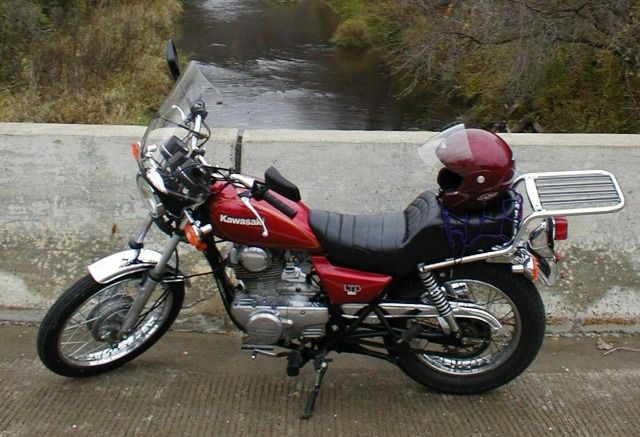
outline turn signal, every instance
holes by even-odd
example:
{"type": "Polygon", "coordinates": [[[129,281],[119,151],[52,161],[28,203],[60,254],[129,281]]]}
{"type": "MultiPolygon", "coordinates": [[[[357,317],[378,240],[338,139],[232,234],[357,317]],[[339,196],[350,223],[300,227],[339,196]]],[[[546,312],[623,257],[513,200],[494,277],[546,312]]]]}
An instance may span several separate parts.
{"type": "Polygon", "coordinates": [[[532,282],[536,282],[538,280],[539,276],[539,268],[537,260],[535,257],[532,259],[531,274],[530,272],[532,282]]]}
{"type": "Polygon", "coordinates": [[[131,145],[133,157],[136,161],[139,160],[140,154],[140,142],[135,142],[131,145]]]}
{"type": "Polygon", "coordinates": [[[512,265],[512,273],[522,274],[526,275],[530,280],[534,282],[538,280],[539,274],[539,266],[537,261],[534,256],[530,256],[521,264],[516,264],[512,265]]]}
{"type": "Polygon", "coordinates": [[[568,237],[568,221],[566,217],[561,216],[557,217],[553,217],[553,240],[566,240],[568,237]]]}
{"type": "Polygon", "coordinates": [[[190,224],[186,224],[183,230],[186,239],[188,243],[195,247],[198,251],[205,251],[207,248],[207,244],[201,240],[198,231],[190,224]]]}

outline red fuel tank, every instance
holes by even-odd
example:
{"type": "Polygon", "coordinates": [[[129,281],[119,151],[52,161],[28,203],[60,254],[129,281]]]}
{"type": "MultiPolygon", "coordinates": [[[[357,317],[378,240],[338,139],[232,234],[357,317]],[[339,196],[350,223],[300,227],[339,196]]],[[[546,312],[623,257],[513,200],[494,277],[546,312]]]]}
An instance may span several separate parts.
{"type": "Polygon", "coordinates": [[[301,202],[294,202],[273,192],[272,195],[298,212],[292,220],[265,201],[249,200],[263,219],[268,230],[268,237],[262,237],[263,228],[249,209],[242,203],[237,194],[247,190],[218,182],[212,188],[213,196],[207,205],[211,222],[217,235],[227,240],[239,243],[279,249],[285,249],[315,253],[319,252],[323,249],[308,223],[309,208],[301,202]]]}

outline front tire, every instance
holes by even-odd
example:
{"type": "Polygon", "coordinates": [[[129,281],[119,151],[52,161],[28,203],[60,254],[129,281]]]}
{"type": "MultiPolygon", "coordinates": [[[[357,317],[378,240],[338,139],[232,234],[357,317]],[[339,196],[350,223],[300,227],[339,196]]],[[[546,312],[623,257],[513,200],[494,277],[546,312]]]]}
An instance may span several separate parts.
{"type": "Polygon", "coordinates": [[[462,283],[470,293],[467,300],[482,306],[500,320],[504,327],[493,333],[479,325],[477,321],[456,319],[475,346],[467,347],[445,346],[438,344],[434,346],[427,341],[422,341],[419,348],[405,343],[394,351],[402,370],[413,379],[422,384],[438,391],[453,394],[475,394],[487,391],[507,383],[523,372],[535,358],[542,344],[545,331],[545,316],[543,303],[533,283],[522,275],[512,273],[509,267],[482,263],[456,267],[452,272],[448,271],[441,282],[459,287],[462,283]]]}
{"type": "Polygon", "coordinates": [[[134,329],[126,339],[117,340],[115,336],[119,329],[130,306],[137,294],[138,287],[144,276],[144,272],[136,272],[103,284],[96,282],[90,275],[86,275],[65,291],[49,310],[40,327],[37,342],[38,354],[44,365],[52,371],[63,376],[74,377],[90,376],[107,371],[120,366],[133,359],[148,349],[168,330],[180,311],[184,297],[184,285],[180,282],[163,282],[159,283],[142,312],[134,329]]]}

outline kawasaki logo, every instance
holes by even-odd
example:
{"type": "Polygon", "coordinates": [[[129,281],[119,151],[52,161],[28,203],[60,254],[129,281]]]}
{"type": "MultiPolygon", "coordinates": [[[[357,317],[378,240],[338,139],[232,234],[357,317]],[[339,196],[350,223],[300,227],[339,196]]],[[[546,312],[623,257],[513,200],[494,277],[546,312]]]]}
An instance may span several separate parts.
{"type": "Polygon", "coordinates": [[[230,224],[248,226],[261,226],[260,220],[254,219],[245,218],[231,217],[224,214],[220,214],[219,219],[222,223],[226,223],[230,224]]]}

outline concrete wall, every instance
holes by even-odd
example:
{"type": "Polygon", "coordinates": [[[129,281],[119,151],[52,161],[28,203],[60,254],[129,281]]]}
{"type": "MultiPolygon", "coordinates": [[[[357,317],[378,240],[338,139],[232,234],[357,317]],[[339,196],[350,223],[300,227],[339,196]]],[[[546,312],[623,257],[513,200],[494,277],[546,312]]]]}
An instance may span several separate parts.
{"type": "MultiPolygon", "coordinates": [[[[2,158],[0,178],[2,209],[0,213],[0,318],[38,318],[42,310],[70,283],[85,272],[85,266],[94,259],[123,247],[145,213],[138,198],[134,182],[136,167],[130,156],[129,144],[142,136],[143,128],[126,126],[35,125],[0,123],[0,151],[2,158]]],[[[576,332],[611,330],[640,332],[640,256],[637,252],[640,233],[637,172],[640,167],[640,135],[596,135],[512,134],[503,136],[512,146],[521,172],[578,169],[606,169],[617,175],[627,197],[627,208],[618,214],[571,218],[570,239],[561,246],[567,280],[550,290],[540,286],[547,309],[551,331],[576,332]]],[[[246,174],[261,175],[269,165],[274,165],[286,176],[299,185],[305,202],[312,207],[363,213],[401,210],[421,191],[434,186],[434,180],[418,158],[416,150],[431,134],[426,132],[362,132],[340,131],[250,130],[243,131],[241,147],[237,147],[237,131],[233,129],[215,129],[208,147],[208,159],[224,165],[239,163],[246,174]]],[[[221,309],[208,280],[199,279],[190,293],[189,309],[184,312],[183,325],[197,329],[226,327],[221,309]]],[[[189,272],[206,271],[206,266],[197,253],[187,251],[183,265],[189,272]]],[[[153,240],[160,245],[164,239],[157,234],[153,240]]]]}

